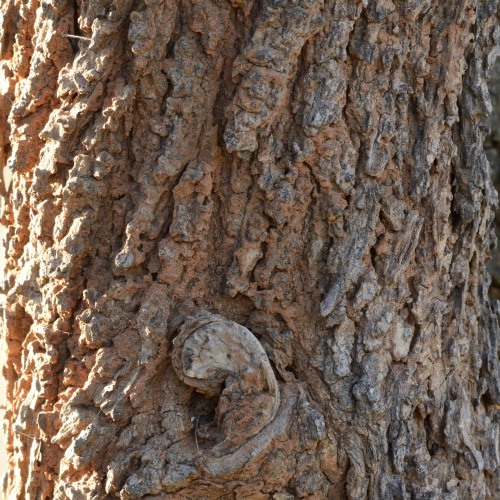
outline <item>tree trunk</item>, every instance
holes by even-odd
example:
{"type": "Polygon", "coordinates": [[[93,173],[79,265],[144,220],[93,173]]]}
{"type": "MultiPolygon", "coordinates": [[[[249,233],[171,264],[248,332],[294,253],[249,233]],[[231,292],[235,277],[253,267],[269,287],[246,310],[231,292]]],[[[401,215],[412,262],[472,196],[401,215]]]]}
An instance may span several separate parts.
{"type": "Polygon", "coordinates": [[[493,219],[497,200],[483,146],[489,102],[486,78],[499,29],[494,29],[495,0],[4,0],[1,7],[2,159],[14,171],[2,218],[8,227],[3,339],[7,354],[7,430],[10,471],[5,486],[9,498],[203,498],[498,499],[499,435],[498,305],[488,299],[489,276],[485,266],[494,243],[493,219]]]}
{"type": "MultiPolygon", "coordinates": [[[[500,189],[500,59],[497,58],[490,71],[490,79],[489,83],[490,95],[492,103],[492,111],[490,117],[490,132],[485,139],[485,149],[490,165],[492,176],[492,180],[497,193],[500,189]]],[[[500,299],[500,250],[498,246],[492,251],[491,260],[488,264],[488,268],[492,277],[492,282],[489,290],[490,296],[494,299],[500,299]]],[[[497,241],[500,235],[500,207],[497,206],[495,216],[495,230],[497,241]]]]}

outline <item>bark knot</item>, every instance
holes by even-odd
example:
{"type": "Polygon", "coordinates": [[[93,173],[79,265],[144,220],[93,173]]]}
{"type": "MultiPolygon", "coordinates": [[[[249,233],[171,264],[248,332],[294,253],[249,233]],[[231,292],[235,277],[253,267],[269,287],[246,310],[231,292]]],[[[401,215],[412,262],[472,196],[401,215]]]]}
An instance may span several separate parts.
{"type": "MultiPolygon", "coordinates": [[[[253,334],[243,326],[217,315],[203,312],[185,321],[178,336],[174,340],[174,347],[172,357],[173,366],[180,379],[208,399],[219,398],[215,414],[215,424],[217,428],[215,439],[217,443],[211,451],[217,456],[238,448],[249,439],[257,434],[276,417],[280,404],[280,392],[277,381],[264,348],[253,334]]],[[[208,429],[203,429],[204,434],[209,433],[208,429]]]]}

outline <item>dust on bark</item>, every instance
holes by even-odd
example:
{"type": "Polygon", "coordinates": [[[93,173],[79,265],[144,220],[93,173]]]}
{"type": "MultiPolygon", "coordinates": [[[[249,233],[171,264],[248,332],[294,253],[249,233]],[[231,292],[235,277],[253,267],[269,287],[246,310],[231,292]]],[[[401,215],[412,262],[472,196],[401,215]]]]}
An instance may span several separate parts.
{"type": "Polygon", "coordinates": [[[15,497],[84,498],[120,497],[217,498],[226,495],[257,498],[493,498],[497,492],[498,452],[494,445],[498,432],[498,307],[490,302],[485,264],[493,243],[492,225],[497,200],[483,146],[482,120],[488,111],[487,73],[490,52],[498,34],[494,27],[495,1],[204,0],[119,1],[9,0],[2,5],[2,112],[9,124],[0,140],[13,176],[2,219],[8,230],[3,339],[7,354],[8,493],[15,497]]]}

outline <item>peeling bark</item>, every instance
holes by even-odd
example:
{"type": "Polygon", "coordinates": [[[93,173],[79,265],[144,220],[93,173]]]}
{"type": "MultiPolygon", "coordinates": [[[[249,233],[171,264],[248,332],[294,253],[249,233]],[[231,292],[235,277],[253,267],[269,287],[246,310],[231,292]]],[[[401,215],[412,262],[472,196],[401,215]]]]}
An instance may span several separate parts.
{"type": "Polygon", "coordinates": [[[495,241],[493,223],[497,200],[483,146],[484,121],[490,110],[486,79],[500,31],[495,25],[496,2],[491,0],[120,0],[5,0],[0,8],[2,92],[1,159],[13,172],[1,219],[8,229],[2,342],[7,352],[7,435],[10,468],[5,487],[9,498],[245,498],[285,500],[296,498],[498,498],[499,438],[498,302],[489,302],[486,264],[495,241]]]}

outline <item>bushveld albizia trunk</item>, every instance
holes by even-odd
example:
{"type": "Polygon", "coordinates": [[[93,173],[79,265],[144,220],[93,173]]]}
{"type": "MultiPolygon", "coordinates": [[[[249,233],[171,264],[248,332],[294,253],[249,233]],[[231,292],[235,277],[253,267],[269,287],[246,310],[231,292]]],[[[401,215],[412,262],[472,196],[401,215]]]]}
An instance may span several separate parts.
{"type": "MultiPolygon", "coordinates": [[[[490,132],[485,139],[485,149],[490,165],[493,184],[498,193],[500,190],[500,60],[498,56],[495,62],[490,69],[489,76],[489,84],[490,96],[492,107],[490,118],[490,132]]],[[[493,278],[489,290],[490,297],[494,299],[500,299],[500,249],[497,243],[497,247],[493,250],[490,261],[488,264],[488,269],[493,278]]],[[[500,208],[497,204],[495,216],[495,232],[498,240],[500,233],[500,208]]]]}
{"type": "Polygon", "coordinates": [[[494,241],[492,226],[496,198],[482,144],[488,110],[487,73],[498,31],[494,27],[495,1],[486,0],[75,0],[4,0],[1,7],[2,158],[14,172],[2,217],[8,228],[3,341],[7,354],[9,471],[6,489],[11,498],[222,498],[395,498],[493,498],[498,495],[498,311],[488,299],[489,276],[484,268],[494,241]]]}

